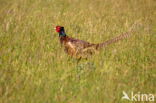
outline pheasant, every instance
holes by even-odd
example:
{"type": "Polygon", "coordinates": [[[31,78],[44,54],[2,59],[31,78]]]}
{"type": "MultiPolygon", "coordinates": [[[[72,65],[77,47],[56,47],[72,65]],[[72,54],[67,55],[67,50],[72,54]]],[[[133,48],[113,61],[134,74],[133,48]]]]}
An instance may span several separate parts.
{"type": "Polygon", "coordinates": [[[106,41],[102,43],[94,44],[95,43],[90,43],[86,41],[81,40],[70,37],[67,34],[66,36],[65,30],[63,26],[56,26],[55,30],[59,33],[59,37],[61,45],[64,47],[66,53],[73,57],[80,59],[83,58],[87,58],[93,54],[94,54],[101,49],[104,48],[110,44],[114,43],[118,41],[126,38],[130,36],[131,32],[127,32],[120,35],[112,39],[106,41]]]}

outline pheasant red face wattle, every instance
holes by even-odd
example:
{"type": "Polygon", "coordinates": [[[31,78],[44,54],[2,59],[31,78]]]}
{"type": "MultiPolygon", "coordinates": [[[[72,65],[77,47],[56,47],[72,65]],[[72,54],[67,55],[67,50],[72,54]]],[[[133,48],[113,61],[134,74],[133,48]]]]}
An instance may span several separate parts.
{"type": "Polygon", "coordinates": [[[57,31],[55,32],[60,32],[61,30],[61,26],[56,26],[55,30],[57,31]]]}

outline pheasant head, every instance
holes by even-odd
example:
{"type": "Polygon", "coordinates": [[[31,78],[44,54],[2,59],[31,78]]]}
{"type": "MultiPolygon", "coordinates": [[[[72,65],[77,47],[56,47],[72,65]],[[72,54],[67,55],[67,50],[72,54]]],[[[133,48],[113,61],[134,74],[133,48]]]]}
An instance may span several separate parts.
{"type": "Polygon", "coordinates": [[[66,36],[66,34],[63,26],[56,26],[55,28],[56,32],[60,33],[59,34],[59,36],[66,36]]]}

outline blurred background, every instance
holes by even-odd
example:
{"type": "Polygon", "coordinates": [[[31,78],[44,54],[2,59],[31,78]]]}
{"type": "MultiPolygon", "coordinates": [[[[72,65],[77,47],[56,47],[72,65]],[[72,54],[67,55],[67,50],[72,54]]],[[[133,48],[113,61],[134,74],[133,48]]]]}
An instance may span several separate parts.
{"type": "Polygon", "coordinates": [[[129,101],[121,99],[123,90],[129,93],[132,91],[136,92],[156,94],[156,68],[155,60],[156,56],[154,52],[156,47],[156,4],[156,0],[0,0],[0,102],[3,103],[128,103],[129,101]],[[78,65],[76,60],[66,55],[60,45],[58,35],[53,28],[57,25],[64,26],[68,35],[72,37],[94,43],[99,43],[105,41],[129,30],[133,24],[138,21],[140,25],[135,31],[132,37],[115,44],[111,45],[99,53],[86,60],[82,60],[78,65]]]}

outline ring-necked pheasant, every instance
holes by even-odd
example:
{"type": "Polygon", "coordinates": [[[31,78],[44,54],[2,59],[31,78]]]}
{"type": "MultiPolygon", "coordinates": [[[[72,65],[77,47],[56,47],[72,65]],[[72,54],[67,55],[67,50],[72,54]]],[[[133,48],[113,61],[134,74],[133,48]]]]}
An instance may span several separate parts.
{"type": "Polygon", "coordinates": [[[59,37],[61,45],[63,45],[66,52],[67,53],[71,56],[74,57],[79,58],[77,59],[86,58],[89,56],[93,54],[100,49],[105,47],[110,44],[114,43],[118,41],[128,37],[129,35],[130,37],[131,32],[127,32],[120,35],[112,39],[106,41],[102,43],[96,44],[91,43],[81,40],[77,39],[67,36],[65,32],[64,27],[60,26],[56,26],[56,32],[60,33],[59,34],[59,37]]]}

